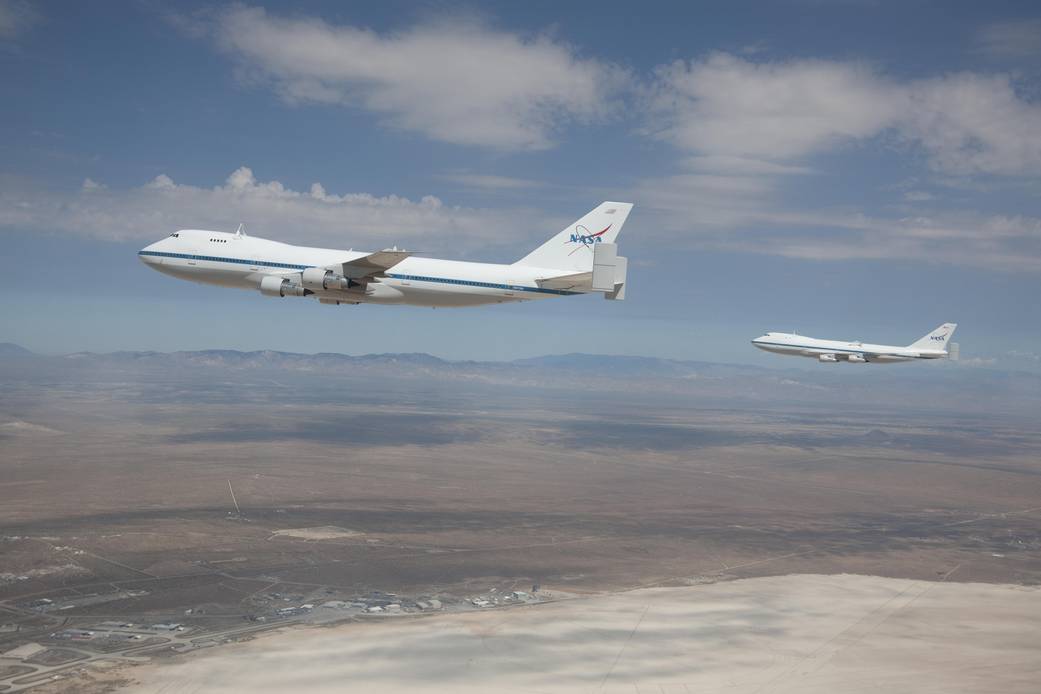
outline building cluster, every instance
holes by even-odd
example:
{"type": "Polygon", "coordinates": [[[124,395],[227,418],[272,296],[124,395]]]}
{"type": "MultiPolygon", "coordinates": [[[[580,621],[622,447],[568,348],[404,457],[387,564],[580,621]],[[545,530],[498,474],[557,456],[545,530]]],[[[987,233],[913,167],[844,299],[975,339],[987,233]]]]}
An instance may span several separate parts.
{"type": "Polygon", "coordinates": [[[40,598],[22,603],[22,607],[39,612],[55,612],[111,602],[148,595],[148,591],[142,590],[118,590],[114,592],[82,595],[58,601],[47,598],[40,598]]]}
{"type": "Polygon", "coordinates": [[[133,641],[143,639],[151,635],[175,632],[183,632],[189,628],[180,623],[172,622],[163,622],[151,624],[136,624],[128,622],[114,622],[110,621],[100,623],[87,628],[67,628],[50,634],[50,639],[61,640],[90,640],[107,639],[111,641],[133,641]]]}
{"type": "Polygon", "coordinates": [[[501,592],[493,588],[486,594],[468,599],[469,604],[478,608],[486,608],[531,602],[535,600],[532,593],[521,591],[501,592]]]}

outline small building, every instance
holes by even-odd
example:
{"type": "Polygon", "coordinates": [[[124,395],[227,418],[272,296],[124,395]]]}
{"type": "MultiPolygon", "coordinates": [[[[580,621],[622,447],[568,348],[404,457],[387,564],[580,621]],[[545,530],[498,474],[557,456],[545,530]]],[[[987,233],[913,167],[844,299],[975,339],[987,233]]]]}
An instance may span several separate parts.
{"type": "Polygon", "coordinates": [[[48,648],[37,643],[30,642],[17,647],[2,653],[0,656],[13,659],[24,660],[42,652],[48,648]]]}
{"type": "Polygon", "coordinates": [[[436,599],[431,599],[429,600],[417,601],[415,606],[419,609],[424,611],[441,609],[442,605],[441,601],[436,599]]]}

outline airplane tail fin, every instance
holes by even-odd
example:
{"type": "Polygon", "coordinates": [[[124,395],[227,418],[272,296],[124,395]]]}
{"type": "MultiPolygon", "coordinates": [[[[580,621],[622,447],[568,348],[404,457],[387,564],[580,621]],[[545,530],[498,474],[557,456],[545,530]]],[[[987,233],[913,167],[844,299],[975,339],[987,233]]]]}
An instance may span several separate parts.
{"type": "Polygon", "coordinates": [[[633,207],[632,203],[608,202],[603,203],[553,237],[542,245],[514,264],[572,272],[591,272],[594,264],[594,250],[598,244],[613,244],[633,207]]]}
{"type": "Polygon", "coordinates": [[[957,326],[957,323],[945,323],[926,335],[909,345],[907,349],[918,350],[946,350],[948,342],[953,334],[957,326]]]}

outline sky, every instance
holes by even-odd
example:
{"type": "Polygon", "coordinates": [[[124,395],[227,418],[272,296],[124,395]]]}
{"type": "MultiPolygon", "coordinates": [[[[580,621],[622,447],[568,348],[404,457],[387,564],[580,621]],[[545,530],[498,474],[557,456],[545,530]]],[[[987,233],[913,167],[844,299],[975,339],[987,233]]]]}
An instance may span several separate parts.
{"type": "Polygon", "coordinates": [[[958,321],[963,366],[1041,370],[1041,7],[1032,2],[822,1],[657,3],[503,2],[88,3],[0,0],[0,338],[42,352],[232,348],[320,352],[427,352],[450,359],[510,359],[563,351],[766,364],[781,358],[752,349],[748,341],[767,330],[794,330],[813,336],[907,344],[943,322],[958,321]],[[606,302],[595,296],[456,310],[377,306],[334,307],[176,281],[139,264],[135,251],[179,228],[235,229],[292,243],[373,250],[397,244],[433,256],[511,263],[607,198],[636,204],[619,242],[631,262],[625,302],[606,302]]]}

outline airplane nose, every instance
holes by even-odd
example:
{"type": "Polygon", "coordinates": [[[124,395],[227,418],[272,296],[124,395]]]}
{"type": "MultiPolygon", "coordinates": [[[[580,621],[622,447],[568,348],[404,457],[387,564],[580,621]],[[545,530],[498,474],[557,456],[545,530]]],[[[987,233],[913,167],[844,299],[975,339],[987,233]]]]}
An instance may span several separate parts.
{"type": "Polygon", "coordinates": [[[156,243],[153,243],[138,252],[139,259],[146,265],[154,265],[161,264],[161,257],[157,255],[155,251],[156,243]]]}

